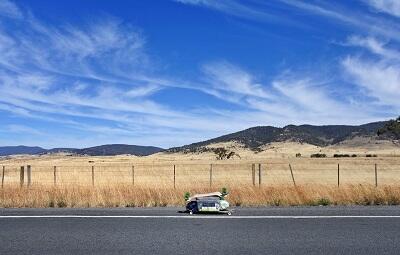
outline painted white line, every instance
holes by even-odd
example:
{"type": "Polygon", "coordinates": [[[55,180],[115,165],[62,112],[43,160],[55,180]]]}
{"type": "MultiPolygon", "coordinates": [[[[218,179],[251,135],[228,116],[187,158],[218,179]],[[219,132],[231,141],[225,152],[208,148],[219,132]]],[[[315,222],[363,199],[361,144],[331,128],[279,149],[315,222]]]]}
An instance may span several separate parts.
{"type": "Polygon", "coordinates": [[[205,219],[330,219],[353,218],[400,218],[400,215],[337,215],[327,216],[323,215],[309,216],[282,216],[278,215],[270,216],[227,216],[207,215],[209,216],[201,215],[180,216],[166,215],[147,215],[149,216],[143,215],[0,215],[0,219],[19,218],[134,218],[132,219],[139,218],[141,219],[146,218],[153,219],[151,218],[159,219],[157,218],[164,219],[205,219]]]}

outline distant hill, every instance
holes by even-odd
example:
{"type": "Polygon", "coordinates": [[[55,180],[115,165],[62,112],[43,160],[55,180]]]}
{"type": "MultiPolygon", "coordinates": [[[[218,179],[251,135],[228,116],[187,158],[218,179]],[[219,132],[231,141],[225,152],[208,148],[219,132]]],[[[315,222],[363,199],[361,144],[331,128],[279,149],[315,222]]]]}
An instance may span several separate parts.
{"type": "Polygon", "coordinates": [[[38,154],[64,152],[82,155],[101,156],[109,156],[125,154],[129,154],[139,156],[145,156],[164,151],[171,153],[176,152],[204,152],[211,151],[221,155],[221,157],[230,156],[228,151],[221,148],[207,148],[206,146],[211,144],[227,142],[237,142],[242,144],[249,149],[257,151],[264,145],[274,142],[282,142],[286,141],[304,143],[319,146],[324,146],[333,145],[350,140],[356,137],[366,137],[389,140],[400,139],[400,134],[399,119],[396,120],[377,122],[357,126],[343,125],[327,125],[323,126],[303,125],[289,125],[282,128],[267,126],[263,126],[253,127],[245,130],[204,141],[166,150],[157,147],[120,144],[114,144],[104,145],[81,149],[67,148],[56,148],[48,150],[38,147],[14,146],[0,147],[0,156],[4,156],[18,154],[38,154]]]}
{"type": "Polygon", "coordinates": [[[79,149],[73,148],[52,148],[54,149],[50,149],[45,152],[46,153],[64,153],[62,152],[69,153],[76,153],[80,150],[79,149]]]}
{"type": "Polygon", "coordinates": [[[123,144],[111,144],[109,145],[104,145],[93,147],[83,149],[75,151],[75,153],[88,155],[95,156],[107,155],[111,156],[115,155],[128,154],[139,156],[145,156],[160,152],[164,150],[164,149],[158,147],[148,146],[127,145],[123,144]]]}
{"type": "Polygon", "coordinates": [[[400,139],[400,117],[396,118],[398,119],[388,121],[383,127],[378,130],[378,135],[382,137],[390,138],[395,139],[400,139]]]}
{"type": "Polygon", "coordinates": [[[34,147],[24,146],[20,145],[22,146],[10,146],[0,147],[0,156],[14,155],[23,154],[39,154],[44,153],[48,150],[46,150],[40,147],[34,147]]]}
{"type": "Polygon", "coordinates": [[[147,146],[143,146],[120,144],[111,144],[109,145],[104,145],[93,147],[81,149],[69,148],[56,148],[47,150],[40,147],[16,146],[12,146],[0,147],[0,156],[4,156],[25,154],[34,155],[50,153],[57,153],[61,152],[78,154],[79,155],[102,156],[112,156],[116,155],[127,154],[139,156],[145,156],[153,154],[165,150],[157,147],[147,146]]]}
{"type": "Polygon", "coordinates": [[[180,147],[171,148],[166,152],[180,152],[184,151],[189,152],[198,152],[203,147],[214,143],[231,142],[239,142],[249,149],[256,150],[260,147],[269,143],[276,142],[290,141],[310,144],[318,146],[324,146],[333,145],[358,136],[375,137],[378,130],[385,126],[387,122],[383,121],[384,122],[376,122],[357,126],[341,125],[328,125],[324,126],[302,125],[298,126],[294,125],[290,125],[280,128],[269,126],[260,126],[251,128],[241,131],[201,142],[191,144],[180,147]]]}

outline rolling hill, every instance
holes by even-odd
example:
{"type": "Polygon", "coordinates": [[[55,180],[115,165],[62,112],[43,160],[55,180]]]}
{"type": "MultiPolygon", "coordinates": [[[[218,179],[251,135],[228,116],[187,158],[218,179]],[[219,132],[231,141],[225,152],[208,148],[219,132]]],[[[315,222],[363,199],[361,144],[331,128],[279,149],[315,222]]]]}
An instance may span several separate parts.
{"type": "Polygon", "coordinates": [[[145,156],[153,154],[165,150],[157,147],[149,146],[128,145],[124,144],[111,144],[109,145],[104,145],[86,148],[82,149],[68,148],[56,148],[47,150],[40,147],[16,146],[12,146],[0,147],[0,156],[17,155],[25,154],[34,155],[50,153],[57,153],[61,152],[70,153],[81,155],[100,156],[111,156],[124,154],[128,154],[138,156],[145,156]]]}
{"type": "Polygon", "coordinates": [[[145,156],[160,152],[164,150],[164,149],[158,147],[148,146],[127,145],[123,144],[111,144],[109,145],[104,145],[93,147],[77,150],[76,149],[75,153],[93,156],[98,156],[105,155],[109,156],[125,154],[129,154],[139,156],[145,156]]]}
{"type": "Polygon", "coordinates": [[[8,146],[0,147],[0,156],[14,155],[23,154],[33,154],[31,155],[44,153],[48,151],[40,147],[34,147],[24,146],[20,145],[22,146],[8,146]]]}
{"type": "Polygon", "coordinates": [[[194,152],[198,153],[212,151],[216,153],[220,153],[221,148],[205,148],[209,145],[220,143],[234,142],[238,143],[251,150],[258,151],[264,146],[276,142],[293,142],[318,146],[323,147],[333,145],[342,144],[351,141],[353,144],[358,141],[357,138],[375,139],[382,140],[396,140],[400,139],[399,130],[399,119],[387,121],[375,122],[357,126],[343,125],[327,125],[323,126],[307,125],[289,125],[281,128],[270,126],[262,126],[254,127],[208,140],[179,147],[174,147],[167,150],[157,147],[120,144],[114,144],[104,145],[81,149],[67,148],[56,148],[48,150],[39,147],[15,146],[0,147],[0,156],[4,156],[16,154],[41,154],[63,152],[81,155],[100,156],[111,156],[125,154],[140,156],[145,156],[164,151],[167,153],[184,152],[194,152]]]}
{"type": "MultiPolygon", "coordinates": [[[[167,152],[180,152],[184,151],[189,152],[196,152],[200,150],[205,146],[217,143],[237,142],[252,150],[256,150],[262,146],[274,142],[283,142],[287,141],[294,142],[305,143],[318,146],[323,146],[334,145],[344,141],[353,139],[355,137],[377,137],[377,131],[385,126],[388,122],[376,122],[357,126],[341,125],[328,125],[324,126],[302,125],[298,126],[294,125],[289,125],[282,128],[267,126],[260,126],[251,128],[241,131],[201,142],[191,144],[180,147],[176,147],[168,149],[167,152]]],[[[382,137],[384,140],[386,137],[382,137]]]]}

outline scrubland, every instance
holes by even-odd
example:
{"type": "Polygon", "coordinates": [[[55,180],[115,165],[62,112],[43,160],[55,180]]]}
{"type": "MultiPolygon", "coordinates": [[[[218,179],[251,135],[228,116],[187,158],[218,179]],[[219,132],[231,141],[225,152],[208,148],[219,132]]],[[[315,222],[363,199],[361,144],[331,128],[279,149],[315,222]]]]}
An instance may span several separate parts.
{"type": "MultiPolygon", "coordinates": [[[[124,185],[102,186],[98,187],[78,186],[36,186],[29,187],[31,188],[15,186],[0,190],[0,207],[7,207],[121,207],[142,207],[165,206],[184,206],[183,194],[187,191],[198,193],[216,191],[212,188],[199,188],[195,189],[156,187],[136,187],[124,185]]],[[[341,187],[318,185],[307,185],[305,186],[278,186],[272,187],[264,186],[260,187],[244,186],[231,188],[227,200],[234,206],[288,206],[307,205],[311,206],[320,205],[400,205],[400,186],[383,186],[377,187],[370,185],[348,185],[341,187]]]]}
{"type": "Polygon", "coordinates": [[[2,181],[2,188],[0,188],[0,207],[138,207],[161,206],[183,206],[185,202],[183,196],[185,192],[198,193],[216,191],[225,186],[230,193],[227,200],[234,206],[270,206],[315,205],[373,205],[380,204],[391,205],[400,204],[400,157],[391,155],[380,155],[374,159],[361,156],[354,158],[334,158],[312,159],[308,157],[271,157],[257,155],[229,160],[216,160],[206,155],[193,155],[179,154],[167,155],[163,154],[147,157],[122,156],[108,157],[85,157],[58,155],[34,157],[23,156],[0,160],[0,174],[2,181]],[[26,169],[27,164],[31,166],[31,181],[29,187],[26,169]],[[21,187],[21,166],[24,166],[24,179],[21,187]],[[5,170],[3,179],[2,173],[3,165],[5,170]]]}

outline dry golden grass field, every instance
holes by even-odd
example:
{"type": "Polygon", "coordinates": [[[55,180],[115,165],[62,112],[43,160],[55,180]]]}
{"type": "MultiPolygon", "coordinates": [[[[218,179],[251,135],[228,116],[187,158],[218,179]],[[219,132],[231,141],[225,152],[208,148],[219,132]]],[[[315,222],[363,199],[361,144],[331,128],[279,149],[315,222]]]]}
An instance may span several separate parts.
{"type": "Polygon", "coordinates": [[[214,191],[226,187],[230,192],[229,201],[234,205],[248,206],[281,205],[351,204],[400,204],[400,157],[389,156],[346,158],[329,158],[319,159],[287,157],[258,157],[217,161],[210,158],[200,156],[191,158],[187,155],[168,155],[162,154],[145,157],[125,156],[103,157],[84,157],[59,155],[14,157],[0,161],[0,174],[2,181],[2,187],[0,191],[0,207],[66,207],[174,206],[184,204],[183,195],[186,191],[193,193],[214,191]],[[31,184],[28,188],[27,165],[31,165],[31,184]],[[24,182],[21,188],[21,167],[24,166],[24,182]],[[2,175],[3,166],[5,171],[2,175]]]}

